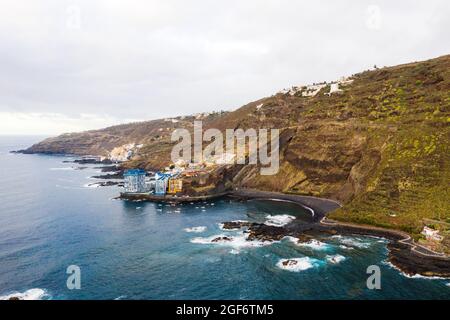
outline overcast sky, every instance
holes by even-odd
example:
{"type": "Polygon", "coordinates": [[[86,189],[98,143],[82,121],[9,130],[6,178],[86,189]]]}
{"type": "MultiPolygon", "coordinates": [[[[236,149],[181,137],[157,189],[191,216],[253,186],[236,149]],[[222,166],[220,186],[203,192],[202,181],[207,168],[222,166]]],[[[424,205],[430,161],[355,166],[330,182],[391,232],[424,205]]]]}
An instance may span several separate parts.
{"type": "Polygon", "coordinates": [[[373,1],[225,0],[210,1],[94,0],[0,0],[0,134],[54,134],[102,127],[127,121],[152,119],[222,109],[235,109],[246,103],[272,94],[285,87],[334,79],[366,69],[375,65],[384,66],[432,58],[449,53],[450,7],[448,0],[405,1],[373,1]]]}

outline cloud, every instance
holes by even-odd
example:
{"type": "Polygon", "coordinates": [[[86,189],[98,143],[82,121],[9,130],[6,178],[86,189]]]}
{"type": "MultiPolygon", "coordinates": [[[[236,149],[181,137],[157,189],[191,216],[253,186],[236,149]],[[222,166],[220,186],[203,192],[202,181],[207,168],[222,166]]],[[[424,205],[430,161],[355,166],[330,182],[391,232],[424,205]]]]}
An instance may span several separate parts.
{"type": "Polygon", "coordinates": [[[0,112],[0,119],[2,119],[0,129],[0,135],[54,135],[62,133],[75,132],[95,129],[118,124],[124,122],[134,122],[137,120],[131,119],[118,119],[107,115],[87,114],[81,114],[72,117],[59,113],[18,112],[0,112]]]}
{"type": "MultiPolygon", "coordinates": [[[[377,65],[391,65],[429,58],[450,53],[446,32],[450,27],[449,17],[450,11],[446,0],[414,1],[310,1],[280,0],[216,1],[198,0],[194,1],[118,0],[44,0],[32,3],[24,0],[2,0],[2,18],[0,22],[0,91],[1,100],[0,113],[19,113],[60,114],[79,121],[87,121],[76,116],[83,113],[105,115],[112,119],[148,119],[220,109],[233,109],[253,100],[269,95],[284,87],[338,78],[377,65]]],[[[59,124],[54,124],[54,132],[65,131],[59,124]]],[[[90,127],[81,124],[66,129],[90,127]]]]}

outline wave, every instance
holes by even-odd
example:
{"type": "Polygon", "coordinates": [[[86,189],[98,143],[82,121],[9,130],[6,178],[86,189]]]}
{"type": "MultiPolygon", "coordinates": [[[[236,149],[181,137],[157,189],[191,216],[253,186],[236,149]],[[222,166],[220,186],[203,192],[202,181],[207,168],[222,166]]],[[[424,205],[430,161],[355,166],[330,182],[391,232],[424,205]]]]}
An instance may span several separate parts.
{"type": "Polygon", "coordinates": [[[320,250],[318,251],[328,250],[330,247],[330,245],[320,241],[313,239],[310,240],[310,241],[303,243],[298,243],[298,239],[294,237],[288,236],[286,237],[284,237],[298,246],[303,247],[307,247],[314,250],[320,250]]]}
{"type": "MultiPolygon", "coordinates": [[[[232,229],[224,229],[224,223],[218,223],[219,229],[226,231],[232,231],[240,229],[239,227],[232,229]]],[[[235,223],[247,223],[250,221],[244,220],[233,220],[230,222],[235,223]]]]}
{"type": "Polygon", "coordinates": [[[27,290],[24,292],[16,292],[6,295],[0,296],[0,300],[9,300],[12,298],[16,298],[20,300],[41,300],[50,297],[48,293],[44,290],[39,288],[35,288],[27,290]]]}
{"type": "Polygon", "coordinates": [[[288,224],[289,223],[294,220],[295,220],[295,216],[285,214],[283,215],[269,215],[265,218],[267,219],[265,223],[266,225],[271,226],[281,227],[288,224]]]}
{"type": "Polygon", "coordinates": [[[345,257],[341,255],[337,254],[338,255],[327,255],[326,258],[328,262],[335,264],[337,264],[347,259],[345,257]]]}
{"type": "Polygon", "coordinates": [[[288,271],[294,272],[298,272],[310,269],[315,267],[319,267],[321,265],[321,261],[320,260],[308,257],[301,257],[303,258],[299,258],[283,259],[279,260],[276,266],[281,269],[288,271]]]}
{"type": "MultiPolygon", "coordinates": [[[[238,251],[243,248],[247,248],[267,246],[276,242],[274,241],[267,241],[251,240],[251,241],[247,239],[248,235],[247,235],[242,232],[240,232],[235,235],[229,235],[221,234],[215,235],[208,237],[200,237],[194,238],[190,240],[191,243],[200,244],[209,244],[230,247],[238,251]]],[[[235,251],[234,253],[239,253],[235,251]]]]}
{"type": "Polygon", "coordinates": [[[52,167],[54,168],[49,168],[49,170],[54,171],[71,171],[76,169],[73,167],[52,167]]]}
{"type": "Polygon", "coordinates": [[[437,280],[448,280],[448,278],[436,276],[425,276],[418,274],[410,275],[404,272],[399,268],[390,262],[386,260],[385,260],[381,262],[383,263],[382,264],[386,265],[391,268],[396,270],[402,275],[407,278],[414,279],[418,279],[437,280]]]}
{"type": "Polygon", "coordinates": [[[184,230],[185,232],[194,233],[200,233],[206,231],[207,227],[205,226],[199,226],[197,227],[185,228],[184,230]]]}
{"type": "Polygon", "coordinates": [[[371,244],[370,242],[364,241],[358,238],[356,238],[344,237],[340,235],[334,236],[331,237],[339,240],[338,241],[348,247],[359,248],[369,248],[371,244]]]}

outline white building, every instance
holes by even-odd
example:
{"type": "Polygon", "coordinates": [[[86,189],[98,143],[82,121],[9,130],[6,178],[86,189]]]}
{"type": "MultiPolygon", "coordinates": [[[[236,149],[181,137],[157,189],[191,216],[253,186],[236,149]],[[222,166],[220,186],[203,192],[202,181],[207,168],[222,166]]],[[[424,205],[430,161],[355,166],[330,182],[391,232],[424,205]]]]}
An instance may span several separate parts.
{"type": "Polygon", "coordinates": [[[439,230],[435,230],[426,226],[425,226],[421,234],[425,236],[427,240],[436,241],[442,241],[443,239],[444,238],[440,235],[439,234],[439,230]]]}

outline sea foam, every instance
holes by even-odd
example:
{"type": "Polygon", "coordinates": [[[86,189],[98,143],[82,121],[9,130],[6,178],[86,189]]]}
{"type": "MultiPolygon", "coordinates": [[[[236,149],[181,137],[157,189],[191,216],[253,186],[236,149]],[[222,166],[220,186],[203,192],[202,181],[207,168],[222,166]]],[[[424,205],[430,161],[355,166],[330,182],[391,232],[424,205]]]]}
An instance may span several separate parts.
{"type": "Polygon", "coordinates": [[[382,263],[393,269],[397,270],[400,274],[407,278],[414,279],[418,279],[437,280],[447,280],[447,278],[438,276],[425,276],[418,274],[410,275],[404,272],[399,268],[390,262],[386,260],[385,259],[382,263]]]}
{"type": "Polygon", "coordinates": [[[299,243],[297,238],[289,236],[285,237],[285,238],[297,245],[297,246],[311,248],[309,249],[317,250],[321,251],[326,250],[330,248],[330,245],[315,239],[311,239],[310,241],[303,243],[299,243]]]}
{"type": "Polygon", "coordinates": [[[371,242],[364,241],[358,238],[343,237],[339,235],[337,236],[332,236],[332,238],[338,239],[338,241],[348,247],[365,248],[369,248],[371,244],[369,243],[371,242]]]}
{"type": "Polygon", "coordinates": [[[45,290],[38,288],[34,288],[32,289],[27,290],[24,292],[15,292],[8,295],[6,295],[0,296],[0,300],[8,300],[11,298],[17,298],[21,300],[41,300],[45,298],[49,297],[45,290]]]}
{"type": "Polygon", "coordinates": [[[276,265],[279,268],[287,271],[296,272],[304,271],[305,270],[320,266],[320,260],[308,257],[302,257],[303,258],[280,259],[276,265]]]}
{"type": "Polygon", "coordinates": [[[185,232],[194,233],[200,233],[206,231],[207,227],[205,226],[198,226],[196,227],[185,228],[184,230],[185,232]]]}
{"type": "Polygon", "coordinates": [[[221,234],[215,235],[208,237],[200,237],[194,238],[190,240],[191,243],[200,244],[208,244],[224,246],[237,250],[244,248],[259,247],[270,245],[274,243],[273,241],[261,241],[253,240],[251,241],[247,240],[247,235],[242,232],[240,232],[235,235],[231,235],[221,234]]]}
{"type": "Polygon", "coordinates": [[[265,224],[271,226],[281,227],[288,224],[289,223],[294,220],[295,220],[295,216],[285,214],[283,215],[269,215],[266,217],[266,221],[265,224]]]}
{"type": "Polygon", "coordinates": [[[343,256],[338,254],[336,255],[327,255],[326,258],[328,262],[335,264],[337,264],[345,260],[346,258],[343,256]]]}

